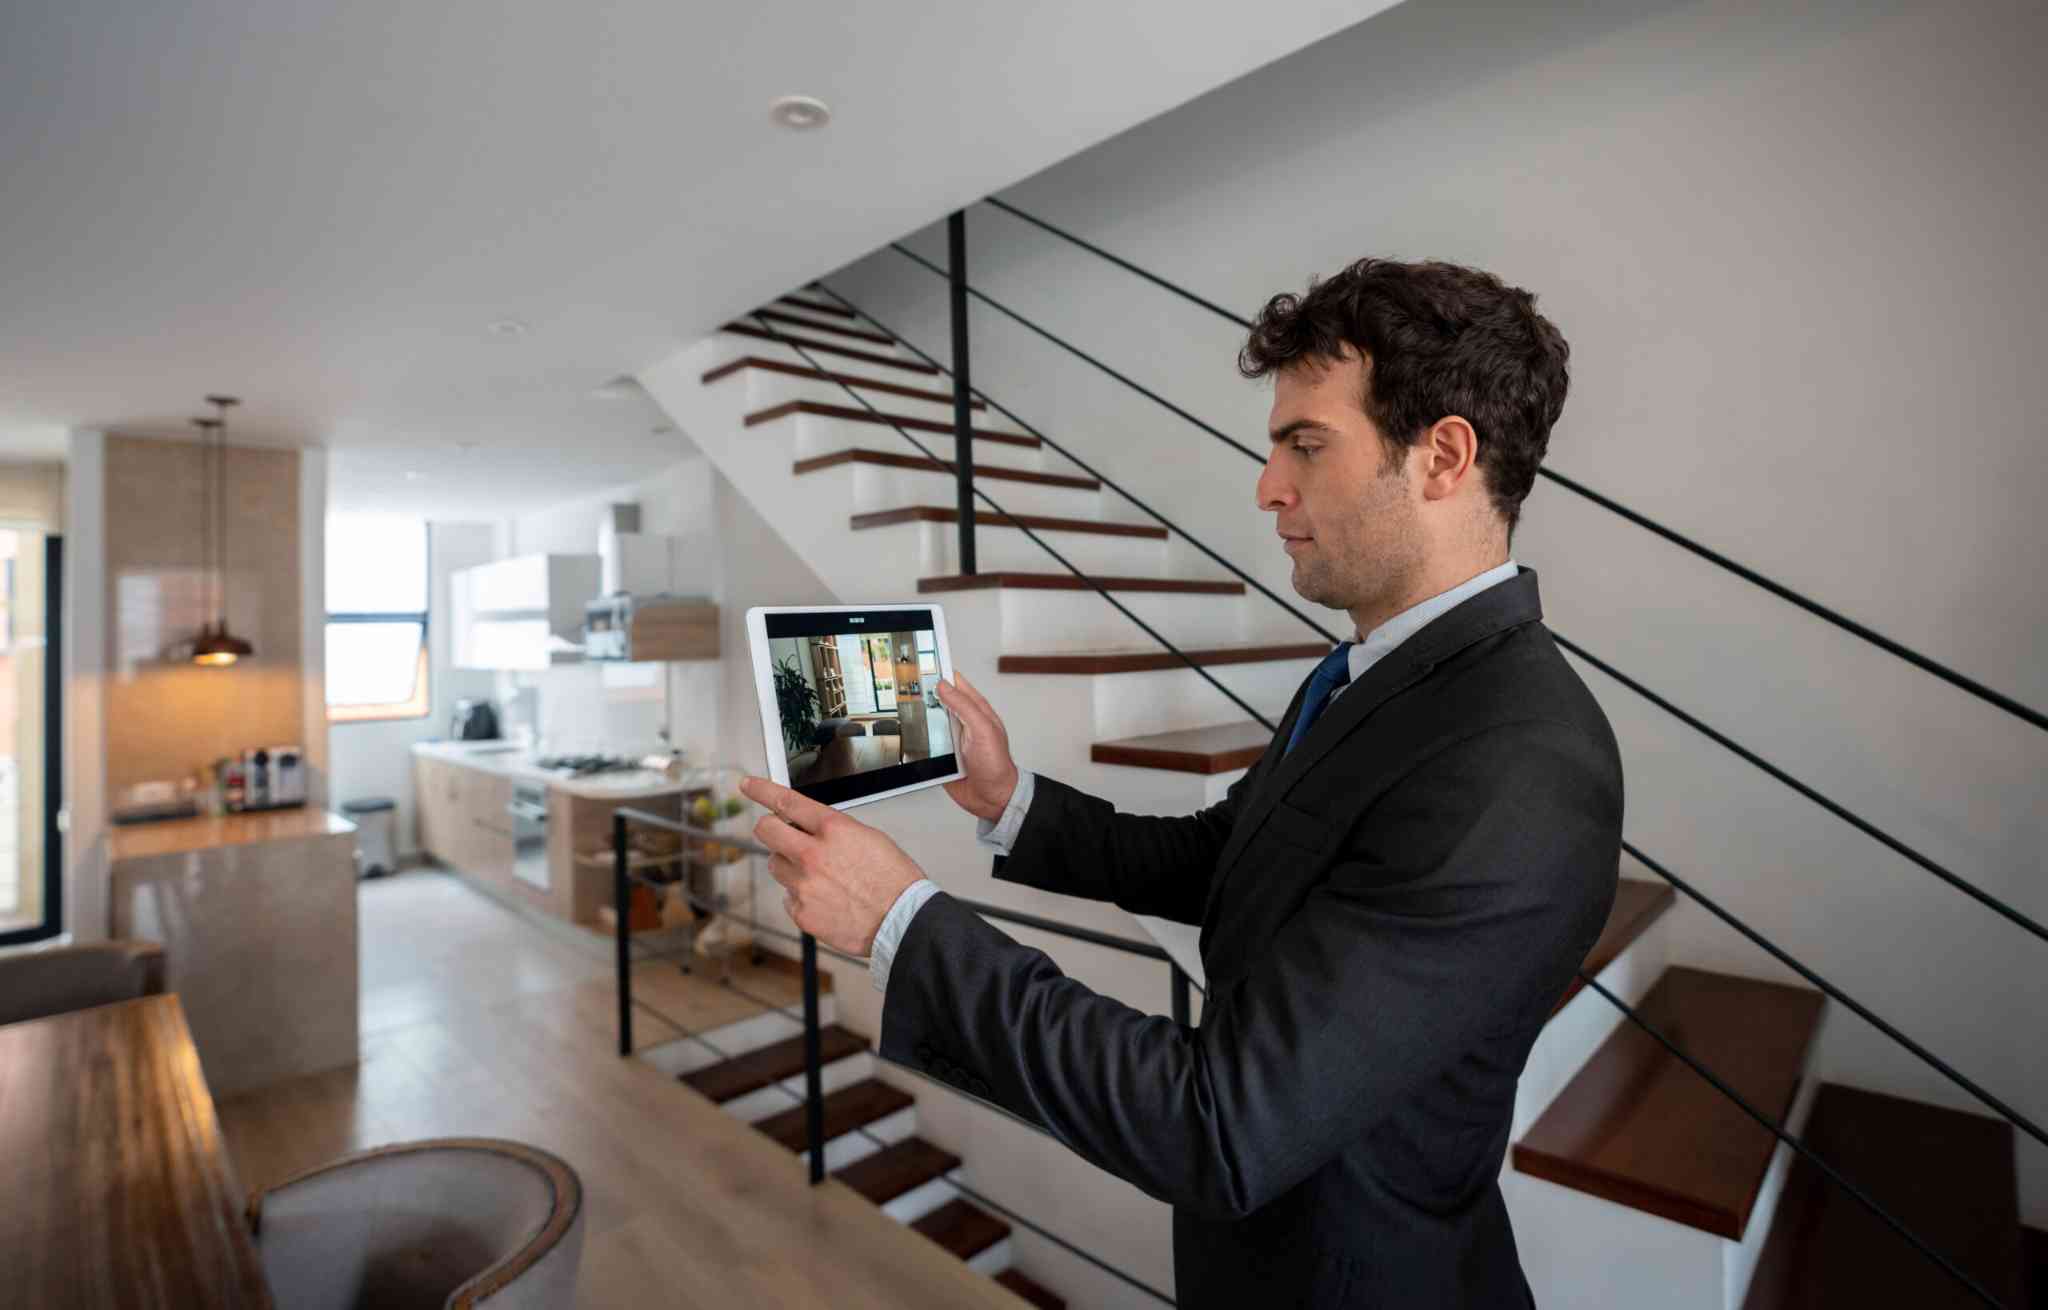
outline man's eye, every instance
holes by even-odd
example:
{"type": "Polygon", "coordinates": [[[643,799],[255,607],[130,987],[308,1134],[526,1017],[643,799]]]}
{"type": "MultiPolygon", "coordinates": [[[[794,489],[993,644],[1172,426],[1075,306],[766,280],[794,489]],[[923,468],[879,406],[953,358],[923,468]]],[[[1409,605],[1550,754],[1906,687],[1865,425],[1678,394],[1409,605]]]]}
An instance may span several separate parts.
{"type": "Polygon", "coordinates": [[[1297,443],[1295,447],[1296,451],[1302,455],[1312,457],[1316,452],[1320,450],[1320,447],[1301,443],[1297,443]]]}

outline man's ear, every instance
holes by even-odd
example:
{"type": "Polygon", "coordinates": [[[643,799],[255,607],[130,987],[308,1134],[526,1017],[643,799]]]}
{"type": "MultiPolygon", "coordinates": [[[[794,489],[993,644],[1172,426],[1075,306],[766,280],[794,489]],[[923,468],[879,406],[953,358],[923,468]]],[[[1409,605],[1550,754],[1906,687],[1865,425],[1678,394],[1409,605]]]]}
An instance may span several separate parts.
{"type": "Polygon", "coordinates": [[[1469,422],[1461,417],[1452,415],[1440,419],[1427,430],[1418,444],[1424,452],[1422,491],[1424,500],[1446,500],[1477,476],[1478,437],[1469,422]]]}

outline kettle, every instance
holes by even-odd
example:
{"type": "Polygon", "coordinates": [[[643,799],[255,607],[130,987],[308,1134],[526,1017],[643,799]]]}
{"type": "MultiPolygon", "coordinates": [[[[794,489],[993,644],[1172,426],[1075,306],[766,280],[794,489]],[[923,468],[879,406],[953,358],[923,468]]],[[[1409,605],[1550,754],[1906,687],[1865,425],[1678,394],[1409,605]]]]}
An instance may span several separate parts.
{"type": "Polygon", "coordinates": [[[494,704],[488,699],[461,698],[456,701],[450,723],[450,736],[457,740],[478,740],[495,739],[500,736],[498,719],[494,704]]]}

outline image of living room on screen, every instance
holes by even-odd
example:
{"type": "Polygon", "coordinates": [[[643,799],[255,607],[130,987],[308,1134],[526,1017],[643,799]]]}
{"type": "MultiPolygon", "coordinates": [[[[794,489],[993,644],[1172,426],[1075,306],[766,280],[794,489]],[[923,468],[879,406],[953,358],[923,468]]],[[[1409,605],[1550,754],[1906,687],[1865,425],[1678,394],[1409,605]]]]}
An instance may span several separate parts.
{"type": "Polygon", "coordinates": [[[949,717],[937,698],[938,668],[933,629],[772,638],[768,641],[790,784],[800,787],[953,753],[949,717]]]}

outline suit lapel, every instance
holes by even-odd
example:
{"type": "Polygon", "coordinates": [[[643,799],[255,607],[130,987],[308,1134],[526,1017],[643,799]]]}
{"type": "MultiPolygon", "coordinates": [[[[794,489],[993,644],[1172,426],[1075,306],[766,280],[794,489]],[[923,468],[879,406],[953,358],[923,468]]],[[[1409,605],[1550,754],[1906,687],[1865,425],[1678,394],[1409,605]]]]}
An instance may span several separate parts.
{"type": "Polygon", "coordinates": [[[1249,791],[1245,813],[1239,815],[1213,875],[1204,918],[1204,935],[1229,874],[1277,802],[1386,702],[1423,679],[1438,665],[1480,640],[1542,618],[1535,571],[1523,566],[1515,577],[1483,591],[1436,618],[1367,670],[1358,682],[1338,695],[1291,753],[1282,753],[1301,709],[1306,679],[1257,768],[1259,773],[1249,791]]]}

